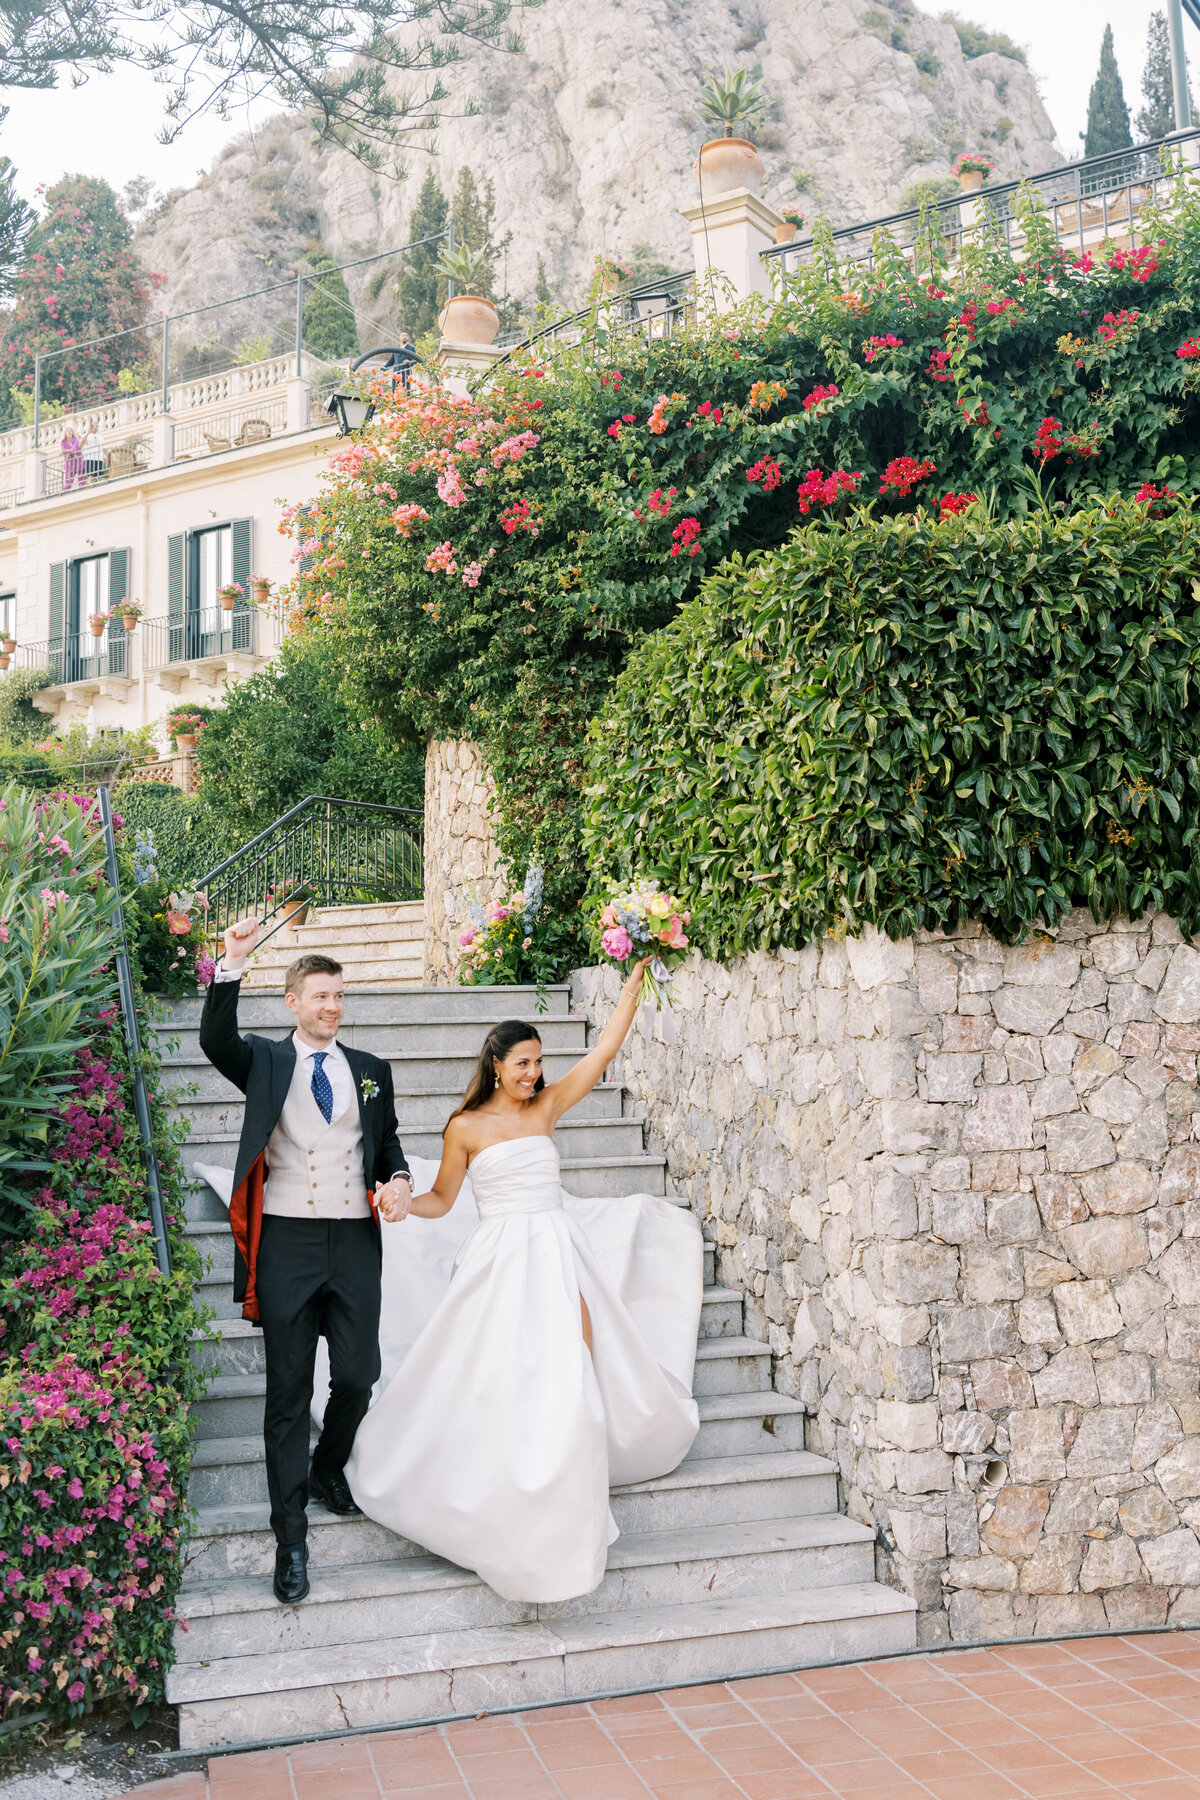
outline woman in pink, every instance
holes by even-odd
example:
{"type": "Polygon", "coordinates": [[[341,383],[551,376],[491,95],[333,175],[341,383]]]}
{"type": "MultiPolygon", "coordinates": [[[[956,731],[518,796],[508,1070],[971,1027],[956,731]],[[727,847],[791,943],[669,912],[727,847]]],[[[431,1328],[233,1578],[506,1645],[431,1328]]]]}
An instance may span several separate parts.
{"type": "Polygon", "coordinates": [[[63,458],[63,492],[69,491],[73,487],[83,485],[83,464],[82,445],[73,428],[68,426],[61,440],[60,446],[63,458]]]}

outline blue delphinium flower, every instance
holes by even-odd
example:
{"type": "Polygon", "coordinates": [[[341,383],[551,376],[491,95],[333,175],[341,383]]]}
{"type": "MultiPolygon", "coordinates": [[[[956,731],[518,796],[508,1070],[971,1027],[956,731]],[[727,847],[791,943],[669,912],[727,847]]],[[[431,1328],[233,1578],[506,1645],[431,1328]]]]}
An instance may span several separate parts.
{"type": "Polygon", "coordinates": [[[526,901],[525,918],[527,923],[532,924],[541,908],[544,890],[544,868],[531,858],[524,878],[523,889],[526,901]]]}
{"type": "Polygon", "coordinates": [[[139,886],[144,885],[156,878],[157,872],[156,851],[152,829],[137,835],[134,852],[134,879],[139,886]]]}

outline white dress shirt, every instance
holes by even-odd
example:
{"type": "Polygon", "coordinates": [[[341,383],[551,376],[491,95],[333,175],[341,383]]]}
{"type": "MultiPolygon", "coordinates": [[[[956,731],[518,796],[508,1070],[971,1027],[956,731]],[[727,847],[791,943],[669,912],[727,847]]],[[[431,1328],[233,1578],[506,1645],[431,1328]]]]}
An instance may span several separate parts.
{"type": "MultiPolygon", "coordinates": [[[[329,1079],[333,1095],[333,1119],[339,1118],[355,1099],[353,1076],[346,1058],[340,1046],[335,1041],[327,1050],[323,1067],[329,1079]]],[[[299,1031],[294,1031],[293,1037],[298,1069],[303,1065],[304,1078],[311,1088],[312,1072],[311,1059],[316,1052],[316,1048],[301,1041],[299,1031]]],[[[217,982],[240,981],[243,969],[229,970],[221,959],[215,970],[213,980],[217,982]]]]}

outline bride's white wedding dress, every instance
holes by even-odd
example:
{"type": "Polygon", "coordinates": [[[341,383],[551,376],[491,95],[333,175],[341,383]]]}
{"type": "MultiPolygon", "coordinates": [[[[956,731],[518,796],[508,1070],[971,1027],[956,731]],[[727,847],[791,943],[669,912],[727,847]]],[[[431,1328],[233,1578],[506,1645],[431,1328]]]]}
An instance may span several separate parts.
{"type": "MultiPolygon", "coordinates": [[[[615,1530],[608,1504],[608,1487],[665,1474],[683,1459],[699,1427],[691,1386],[702,1289],[702,1245],[698,1222],[687,1210],[650,1196],[580,1201],[563,1195],[555,1142],[538,1135],[493,1144],[473,1158],[469,1174],[479,1221],[460,1245],[448,1288],[360,1427],[345,1475],[363,1513],[432,1552],[475,1571],[506,1599],[549,1603],[589,1592],[600,1583],[615,1530]],[[591,1314],[592,1354],[582,1336],[580,1296],[591,1314]]],[[[422,1271],[421,1219],[386,1231],[382,1342],[404,1324],[390,1310],[421,1275],[441,1285],[431,1266],[422,1271]]],[[[427,1234],[431,1262],[446,1253],[436,1234],[427,1234]]]]}

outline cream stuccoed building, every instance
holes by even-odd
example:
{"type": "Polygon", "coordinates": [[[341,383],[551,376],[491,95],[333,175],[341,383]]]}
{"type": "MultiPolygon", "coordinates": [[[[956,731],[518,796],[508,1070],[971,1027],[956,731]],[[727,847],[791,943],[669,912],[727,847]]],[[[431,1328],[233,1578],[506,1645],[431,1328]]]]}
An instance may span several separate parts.
{"type": "Polygon", "coordinates": [[[172,386],[166,391],[121,400],[39,425],[0,434],[0,635],[17,641],[10,666],[47,669],[51,682],[34,700],[56,726],[88,718],[101,730],[132,730],[159,721],[180,704],[218,701],[226,683],[246,678],[276,654],[283,629],[273,607],[255,607],[247,586],[252,575],[280,585],[292,575],[293,540],[279,534],[282,507],[314,498],[336,437],[336,426],[315,406],[303,361],[285,355],[172,386]],[[126,597],[139,600],[143,616],[130,633],[117,617],[96,637],[89,622],[126,597]],[[244,592],[230,611],[223,608],[219,589],[237,583],[244,592]]]}

